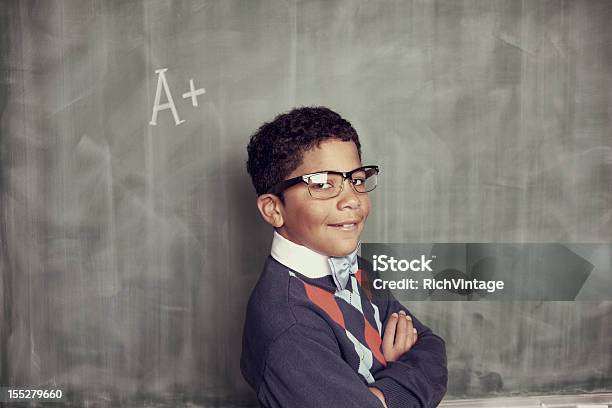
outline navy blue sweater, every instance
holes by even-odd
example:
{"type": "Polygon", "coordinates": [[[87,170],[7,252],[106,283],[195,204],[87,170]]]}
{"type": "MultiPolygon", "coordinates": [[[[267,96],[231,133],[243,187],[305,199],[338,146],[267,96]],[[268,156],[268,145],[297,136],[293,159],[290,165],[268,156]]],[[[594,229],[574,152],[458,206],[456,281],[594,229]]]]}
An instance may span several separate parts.
{"type": "Polygon", "coordinates": [[[388,292],[371,297],[371,282],[373,277],[363,260],[359,259],[359,270],[351,279],[345,290],[337,292],[332,277],[308,278],[288,268],[269,256],[266,261],[263,272],[249,299],[244,329],[241,368],[244,377],[256,392],[258,399],[263,407],[285,408],[312,407],[341,407],[382,408],[381,402],[367,387],[375,387],[383,391],[388,408],[436,407],[446,391],[447,373],[444,341],[416,319],[388,292]],[[395,362],[386,362],[382,353],[382,333],[391,314],[402,310],[409,314],[418,333],[418,341],[395,362]]]}

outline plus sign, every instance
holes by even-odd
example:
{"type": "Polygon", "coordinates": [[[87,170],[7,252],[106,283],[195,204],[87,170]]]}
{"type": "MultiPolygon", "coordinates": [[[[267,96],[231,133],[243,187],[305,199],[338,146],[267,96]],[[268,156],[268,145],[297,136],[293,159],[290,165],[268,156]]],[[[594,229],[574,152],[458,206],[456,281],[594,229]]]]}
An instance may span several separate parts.
{"type": "Polygon", "coordinates": [[[204,94],[206,92],[204,88],[195,89],[194,83],[194,79],[190,79],[190,92],[185,93],[181,96],[185,99],[190,97],[192,100],[192,105],[195,107],[199,106],[198,105],[197,96],[200,95],[204,94]]]}

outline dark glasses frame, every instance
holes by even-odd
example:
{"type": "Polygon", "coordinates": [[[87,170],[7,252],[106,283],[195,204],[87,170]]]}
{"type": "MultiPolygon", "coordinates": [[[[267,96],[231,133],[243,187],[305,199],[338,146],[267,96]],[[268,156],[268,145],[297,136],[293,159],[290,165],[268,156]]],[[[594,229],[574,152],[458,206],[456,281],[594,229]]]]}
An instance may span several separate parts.
{"type": "MultiPolygon", "coordinates": [[[[270,188],[267,192],[268,193],[276,195],[280,195],[285,190],[293,186],[304,182],[308,187],[308,178],[321,174],[333,174],[340,175],[344,178],[337,196],[342,192],[345,178],[346,179],[352,180],[352,175],[357,172],[361,171],[374,170],[377,176],[380,172],[378,165],[366,165],[347,172],[340,172],[331,170],[319,171],[291,178],[278,183],[270,188]]],[[[360,194],[364,194],[368,192],[360,192],[356,190],[355,186],[351,183],[353,190],[360,194]]],[[[336,197],[334,196],[329,198],[336,197]]]]}

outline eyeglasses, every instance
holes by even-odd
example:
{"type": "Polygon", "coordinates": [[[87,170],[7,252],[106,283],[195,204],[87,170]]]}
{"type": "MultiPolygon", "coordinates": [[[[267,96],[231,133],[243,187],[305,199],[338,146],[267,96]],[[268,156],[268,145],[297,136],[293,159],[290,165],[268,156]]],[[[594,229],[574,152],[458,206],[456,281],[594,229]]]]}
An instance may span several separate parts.
{"type": "Polygon", "coordinates": [[[379,167],[374,165],[367,165],[348,172],[328,171],[323,171],[304,175],[285,180],[268,189],[268,193],[278,195],[288,188],[303,182],[307,185],[309,193],[313,199],[328,199],[336,197],[342,192],[344,184],[344,180],[348,179],[353,189],[356,193],[366,193],[374,190],[377,184],[377,176],[379,173],[379,167]]]}

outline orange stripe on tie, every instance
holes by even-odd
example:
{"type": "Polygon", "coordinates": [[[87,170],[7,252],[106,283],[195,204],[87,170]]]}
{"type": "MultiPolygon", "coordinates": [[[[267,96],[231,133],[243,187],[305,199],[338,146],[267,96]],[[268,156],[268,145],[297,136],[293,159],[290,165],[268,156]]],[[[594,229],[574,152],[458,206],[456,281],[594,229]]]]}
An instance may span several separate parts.
{"type": "Polygon", "coordinates": [[[346,330],[344,318],[342,313],[337,303],[333,294],[316,286],[304,282],[305,289],[308,297],[311,301],[325,311],[330,317],[336,323],[346,330]]]}
{"type": "Polygon", "coordinates": [[[359,284],[361,285],[362,283],[362,269],[358,269],[355,274],[355,277],[359,284]]]}
{"type": "Polygon", "coordinates": [[[365,328],[364,333],[365,339],[367,344],[373,355],[382,365],[386,367],[387,365],[385,358],[381,351],[382,340],[377,330],[372,327],[368,320],[364,318],[365,328]]]}
{"type": "Polygon", "coordinates": [[[363,284],[363,271],[362,269],[358,269],[355,274],[355,277],[360,286],[363,290],[366,296],[371,303],[373,297],[370,288],[366,285],[365,287],[363,284]]]}

